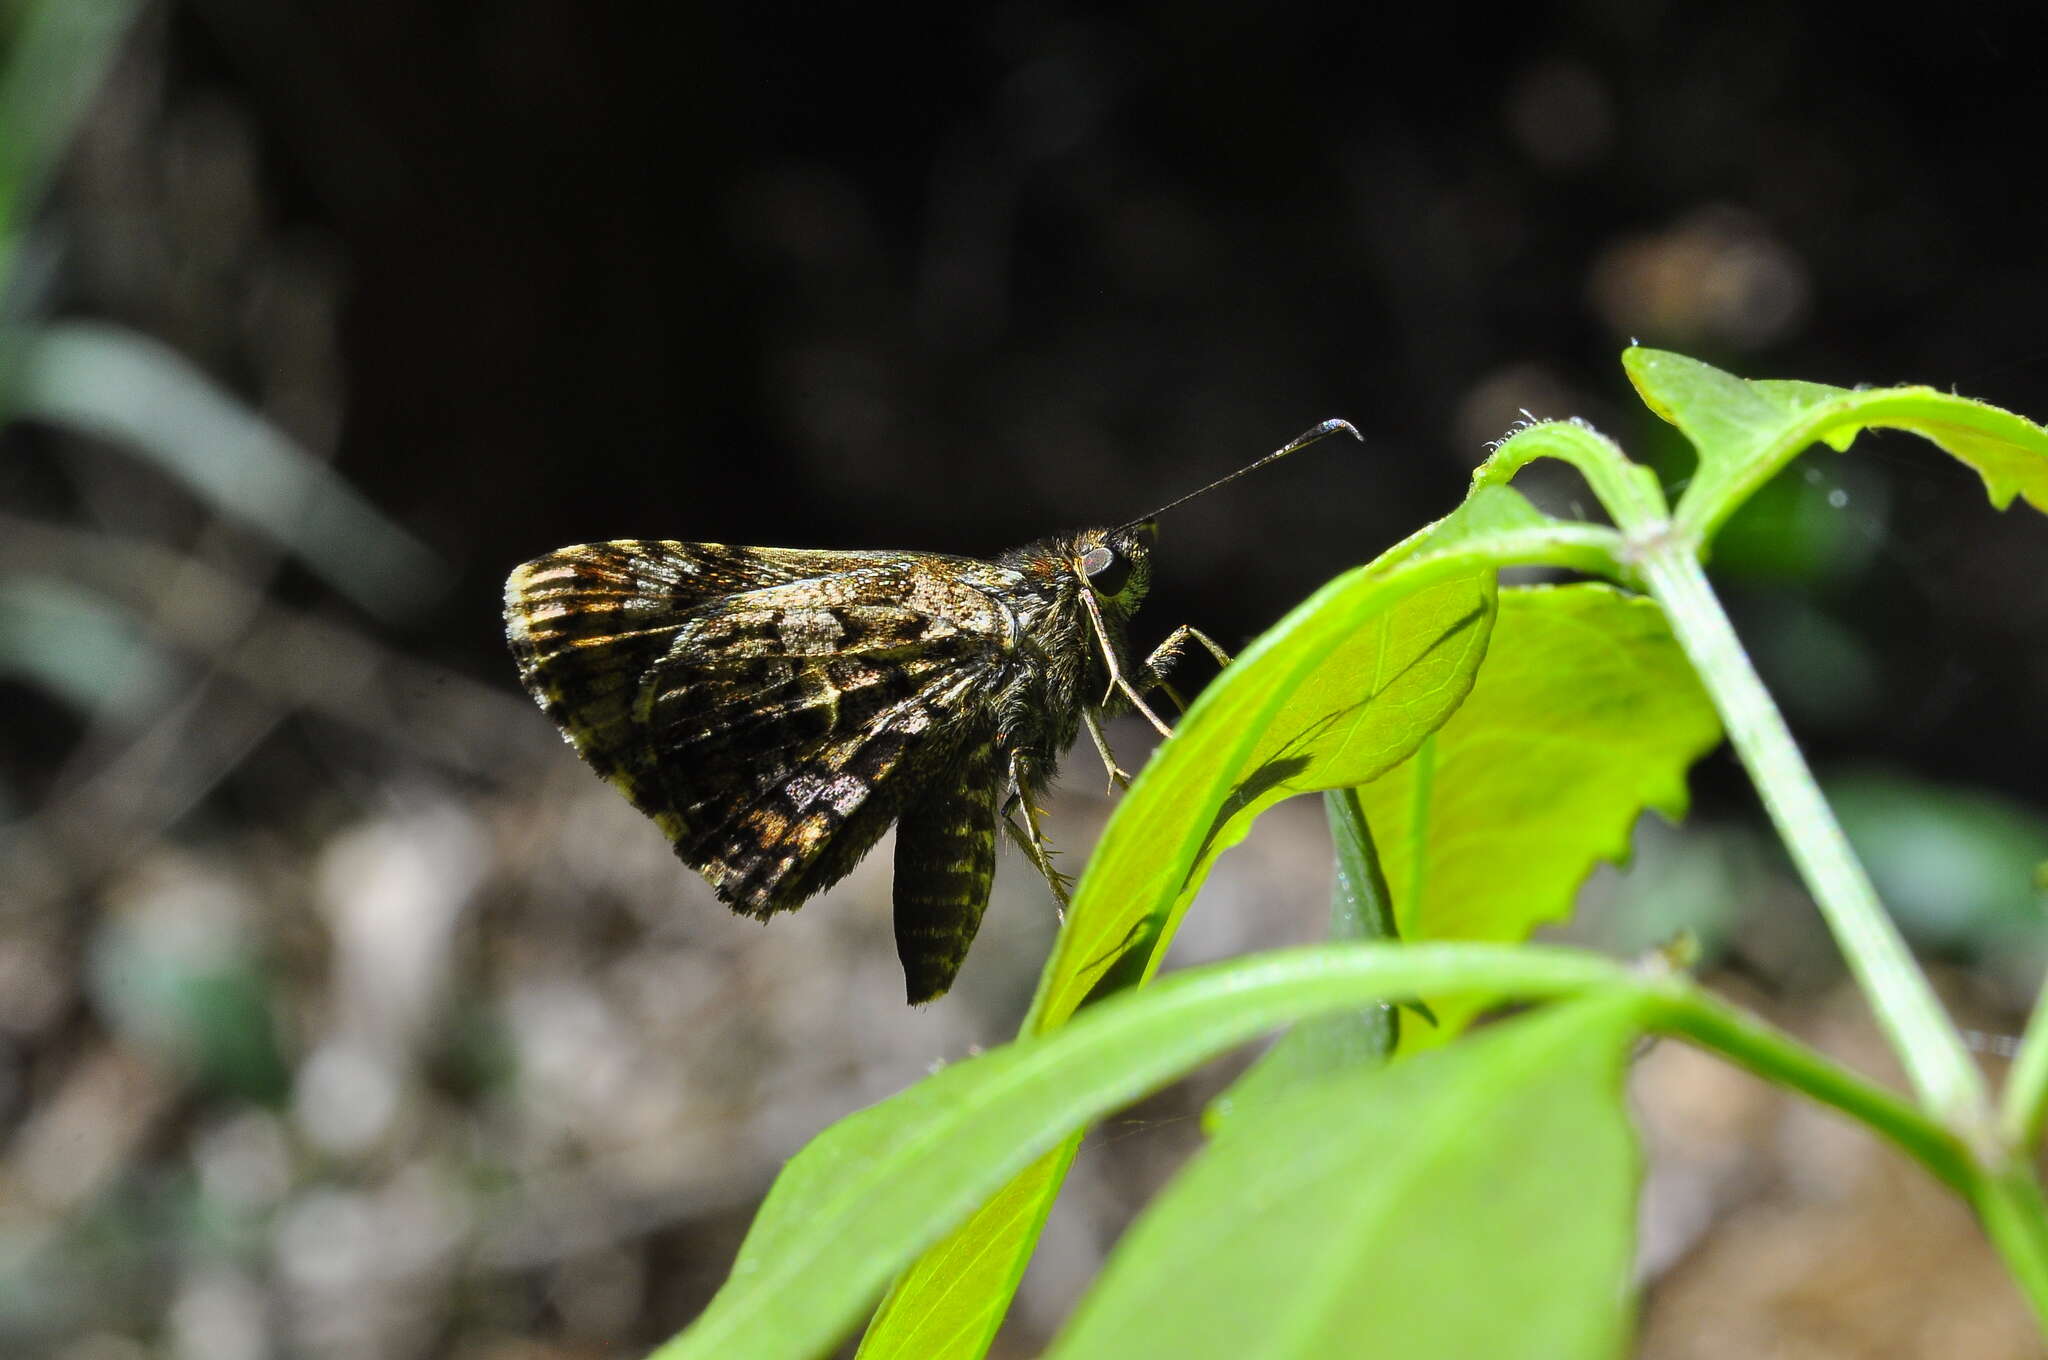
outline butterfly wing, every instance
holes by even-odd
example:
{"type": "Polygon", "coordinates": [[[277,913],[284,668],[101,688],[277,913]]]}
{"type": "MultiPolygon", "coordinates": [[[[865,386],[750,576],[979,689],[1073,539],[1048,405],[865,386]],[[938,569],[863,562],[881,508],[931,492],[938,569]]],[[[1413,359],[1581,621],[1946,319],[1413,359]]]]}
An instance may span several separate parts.
{"type": "Polygon", "coordinates": [[[912,795],[947,765],[976,725],[969,699],[1001,664],[1004,635],[960,616],[987,607],[961,597],[950,612],[933,613],[906,603],[905,571],[886,570],[733,596],[679,636],[673,649],[648,674],[645,723],[669,811],[665,826],[681,858],[699,869],[733,908],[760,917],[793,908],[841,877],[869,850],[912,795]]]}
{"type": "Polygon", "coordinates": [[[642,786],[643,744],[634,711],[647,670],[672,648],[676,636],[703,606],[727,595],[873,565],[878,553],[777,552],[724,545],[645,540],[622,540],[567,547],[524,564],[510,573],[505,592],[506,633],[524,685],[588,763],[650,817],[663,812],[659,790],[642,786]]]}
{"type": "Polygon", "coordinates": [[[982,742],[968,698],[1007,664],[1018,626],[996,595],[1015,586],[1015,572],[983,562],[883,553],[821,553],[627,540],[566,549],[515,570],[507,589],[508,632],[525,684],[589,763],[659,824],[685,862],[700,870],[733,909],[758,917],[793,908],[849,871],[919,790],[968,744],[982,742]]]}

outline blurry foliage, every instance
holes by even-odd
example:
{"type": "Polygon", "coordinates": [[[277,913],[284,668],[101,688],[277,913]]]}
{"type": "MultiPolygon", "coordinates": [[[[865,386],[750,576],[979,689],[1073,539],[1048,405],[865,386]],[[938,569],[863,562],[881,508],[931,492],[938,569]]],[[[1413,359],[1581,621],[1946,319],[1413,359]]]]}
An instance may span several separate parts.
{"type": "Polygon", "coordinates": [[[296,554],[339,592],[381,615],[400,617],[426,609],[439,594],[442,570],[424,547],[365,503],[354,490],[280,431],[219,389],[169,348],[130,333],[102,325],[62,323],[42,326],[11,350],[7,394],[16,416],[54,424],[117,445],[153,463],[211,509],[259,532],[279,548],[296,554]]]}
{"type": "MultiPolygon", "coordinates": [[[[40,202],[79,117],[102,82],[116,45],[131,21],[138,0],[43,0],[13,8],[0,57],[0,301],[0,416],[17,411],[14,388],[22,352],[39,335],[22,311],[27,304],[15,277],[28,230],[26,220],[40,202]]],[[[18,570],[0,573],[0,672],[20,675],[87,711],[103,703],[132,713],[168,688],[164,662],[139,638],[140,631],[118,607],[61,578],[18,570]]]]}
{"type": "Polygon", "coordinates": [[[41,204],[76,124],[100,88],[116,48],[140,7],[140,0],[29,0],[11,5],[4,17],[4,56],[0,56],[0,163],[0,276],[12,274],[29,217],[41,204]]]}
{"type": "Polygon", "coordinates": [[[2048,855],[2048,822],[2041,810],[1975,790],[1948,788],[1893,773],[1864,772],[1839,776],[1827,786],[1830,800],[1884,898],[1907,929],[1928,949],[1953,954],[2000,978],[2019,995],[2037,984],[2048,961],[2048,904],[2030,869],[2048,855]]]}
{"type": "Polygon", "coordinates": [[[70,580],[23,571],[0,579],[0,667],[28,680],[86,713],[103,708],[130,720],[158,707],[173,689],[173,668],[163,654],[143,637],[139,620],[129,611],[70,580]]]}

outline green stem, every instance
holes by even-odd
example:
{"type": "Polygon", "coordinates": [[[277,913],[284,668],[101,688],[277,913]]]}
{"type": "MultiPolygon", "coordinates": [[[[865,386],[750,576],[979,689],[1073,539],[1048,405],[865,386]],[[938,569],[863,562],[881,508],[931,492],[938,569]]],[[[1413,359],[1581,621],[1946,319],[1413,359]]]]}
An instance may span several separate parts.
{"type": "Polygon", "coordinates": [[[1630,534],[1639,547],[1638,567],[1650,591],[1665,609],[1675,635],[1713,699],[1734,746],[1925,1107],[1969,1144],[1987,1166],[2002,1160],[1985,1086],[1961,1039],[1878,898],[1770,696],[1757,675],[1696,560],[1694,543],[1665,524],[1630,534]]]}
{"type": "Polygon", "coordinates": [[[1952,1130],[1934,1123],[1910,1102],[1878,1087],[1737,1008],[1689,985],[1645,1000],[1645,1027],[1694,1042],[1773,1082],[1794,1088],[1866,1125],[1912,1157],[1971,1204],[2048,1335],[2048,1210],[2025,1153],[2014,1152],[2000,1165],[1988,1168],[1952,1130]]]}
{"type": "Polygon", "coordinates": [[[1399,933],[1390,892],[1371,831],[1355,787],[1326,791],[1324,795],[1327,816],[1332,828],[1335,853],[1336,877],[1331,906],[1330,938],[1334,940],[1398,940],[1399,933]]]}
{"type": "Polygon", "coordinates": [[[2044,1204],[2040,1186],[2025,1158],[2017,1154],[2001,1169],[1981,1176],[1977,1191],[1971,1198],[1981,1222],[2031,1306],[2044,1335],[2048,1335],[2048,1204],[2044,1204]]]}
{"type": "MultiPolygon", "coordinates": [[[[1330,911],[1330,940],[1397,941],[1398,932],[1390,893],[1371,832],[1355,789],[1326,790],[1323,797],[1332,834],[1335,870],[1330,911]]],[[[1326,1066],[1337,1066],[1344,1054],[1358,1061],[1385,1062],[1399,1043],[1399,1012],[1393,1001],[1381,1001],[1364,1011],[1330,1016],[1306,1023],[1297,1032],[1315,1035],[1326,1066]]]]}
{"type": "Polygon", "coordinates": [[[1524,466],[1538,458],[1554,458],[1569,463],[1581,473],[1596,496],[1621,528],[1667,519],[1670,510],[1654,470],[1630,461],[1612,441],[1588,426],[1574,422],[1550,421],[1527,427],[1505,440],[1474,473],[1474,487],[1505,483],[1524,466]]]}
{"type": "Polygon", "coordinates": [[[2048,1121],[2048,985],[2044,987],[2038,998],[2008,1076],[2000,1111],[2000,1130],[2007,1146],[2018,1154],[2028,1153],[2040,1143],[2044,1121],[2048,1121]]]}
{"type": "Polygon", "coordinates": [[[1485,547],[1475,554],[1469,540],[1453,542],[1449,547],[1438,546],[1433,539],[1441,523],[1430,525],[1383,552],[1372,565],[1386,574],[1414,560],[1457,557],[1495,568],[1515,566],[1554,566],[1608,579],[1633,588],[1640,588],[1631,564],[1623,558],[1628,544],[1618,532],[1605,526],[1558,521],[1538,527],[1485,532],[1485,547]]]}
{"type": "MultiPolygon", "coordinates": [[[[1363,1008],[1314,1016],[1296,1024],[1208,1107],[1203,1116],[1204,1131],[1213,1137],[1238,1109],[1269,1103],[1284,1092],[1339,1070],[1376,1067],[1390,1060],[1399,1043],[1399,1006],[1393,998],[1376,998],[1363,1008]]],[[[1335,869],[1330,912],[1330,937],[1333,942],[1399,943],[1393,906],[1374,840],[1354,788],[1324,791],[1323,800],[1332,835],[1335,869]]]]}
{"type": "Polygon", "coordinates": [[[1983,1175],[1959,1140],[1908,1101],[1864,1079],[1783,1032],[1689,984],[1647,1002],[1646,1027],[1688,1040],[1774,1083],[1788,1086],[1863,1123],[1924,1165],[1933,1175],[1966,1197],[1973,1197],[1983,1175]]]}

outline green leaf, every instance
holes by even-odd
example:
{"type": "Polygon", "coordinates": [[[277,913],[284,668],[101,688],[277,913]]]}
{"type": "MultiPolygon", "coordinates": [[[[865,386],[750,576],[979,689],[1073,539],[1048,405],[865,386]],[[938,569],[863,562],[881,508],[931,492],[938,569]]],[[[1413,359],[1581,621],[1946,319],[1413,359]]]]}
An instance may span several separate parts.
{"type": "MultiPolygon", "coordinates": [[[[1715,712],[1655,603],[1596,583],[1503,591],[1492,646],[1467,700],[1412,760],[1359,792],[1380,850],[1404,940],[1520,940],[1538,925],[1567,918],[1578,889],[1598,861],[1625,858],[1633,825],[1647,806],[1676,821],[1687,807],[1686,769],[1721,740],[1715,712]]],[[[1441,1024],[1404,1027],[1404,1047],[1442,1043],[1488,1001],[1484,996],[1430,999],[1441,1024]]]]}
{"type": "MultiPolygon", "coordinates": [[[[1281,1024],[1407,992],[1467,988],[1546,998],[1613,987],[1637,994],[1641,984],[1608,959],[1574,951],[1459,946],[1405,947],[1347,944],[1283,951],[1193,970],[1090,1010],[1054,1035],[1019,1042],[947,1068],[897,1096],[839,1122],[790,1160],[764,1203],[723,1288],[695,1324],[656,1353],[660,1358],[814,1356],[833,1345],[897,1269],[1034,1160],[1056,1148],[1072,1129],[1157,1088],[1201,1061],[1281,1024]]],[[[1013,1197],[1005,1201],[1022,1214],[1036,1211],[1013,1197]]]]}
{"type": "Polygon", "coordinates": [[[1186,1360],[1354,1355],[1453,1360],[1477,1356],[1556,1360],[1617,1355],[1628,1334],[1634,1205],[1641,1160],[1621,1099],[1624,1060],[1640,1029],[1637,997],[1591,996],[1490,1028],[1469,1041],[1387,1069],[1338,1071],[1265,1104],[1245,1106],[1131,1229],[1049,1355],[1061,1360],[1165,1354],[1186,1360]]]}
{"type": "Polygon", "coordinates": [[[1362,784],[1403,761],[1462,702],[1484,655],[1494,613],[1494,567],[1483,548],[1503,527],[1529,527],[1541,518],[1517,493],[1496,490],[1389,553],[1393,566],[1375,563],[1337,577],[1251,645],[1208,687],[1140,775],[1108,824],[1082,879],[1025,1025],[1040,1033],[1062,1022],[1094,995],[1149,978],[1215,857],[1242,838],[1257,813],[1290,795],[1362,784]]]}
{"type": "Polygon", "coordinates": [[[1677,507],[1676,520],[1705,543],[1733,511],[1799,453],[1818,441],[1843,452],[1862,428],[1896,428],[1923,435],[1977,471],[1995,508],[2005,509],[2017,495],[2048,512],[2048,430],[1994,406],[1919,386],[1854,391],[1807,382],[1744,380],[1693,359],[1659,350],[1632,348],[1623,354],[1624,367],[1646,404],[1685,434],[1698,451],[1699,466],[1677,507]]]}
{"type": "Polygon", "coordinates": [[[884,1298],[862,1339],[856,1360],[886,1357],[920,1360],[982,1355],[992,1341],[1080,1144],[1080,1136],[1069,1136],[1009,1181],[958,1228],[917,1259],[884,1298]]]}
{"type": "MultiPolygon", "coordinates": [[[[1316,1017],[1293,1027],[1204,1111],[1204,1129],[1211,1134],[1240,1107],[1264,1103],[1307,1081],[1339,1070],[1373,1067],[1385,1062],[1394,1052],[1400,1032],[1398,1003],[1382,1000],[1367,1010],[1316,1017]]],[[[1392,899],[1369,827],[1355,789],[1325,791],[1323,798],[1332,834],[1334,859],[1330,939],[1397,941],[1392,899]]]]}

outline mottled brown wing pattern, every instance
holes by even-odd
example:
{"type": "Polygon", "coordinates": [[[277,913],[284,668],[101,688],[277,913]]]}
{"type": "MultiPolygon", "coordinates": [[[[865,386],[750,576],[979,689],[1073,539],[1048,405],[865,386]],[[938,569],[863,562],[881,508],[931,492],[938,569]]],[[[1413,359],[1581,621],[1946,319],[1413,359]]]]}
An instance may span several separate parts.
{"type": "MultiPolygon", "coordinates": [[[[623,540],[564,548],[518,567],[507,580],[506,631],[524,685],[589,764],[646,814],[661,821],[670,810],[664,794],[647,776],[660,753],[649,748],[644,728],[643,691],[650,669],[673,651],[683,630],[717,612],[727,598],[817,578],[870,572],[898,558],[886,553],[777,550],[650,540],[623,540]]],[[[715,649],[715,632],[704,643],[715,649]]]]}
{"type": "MultiPolygon", "coordinates": [[[[969,698],[995,681],[1014,648],[1016,621],[989,591],[1015,586],[1015,573],[985,562],[881,553],[821,553],[631,540],[565,549],[517,569],[507,586],[508,632],[525,684],[587,761],[651,818],[733,909],[758,917],[794,908],[850,870],[910,802],[922,808],[920,826],[935,826],[941,801],[925,785],[960,786],[952,764],[963,750],[982,751],[976,770],[994,760],[969,698]]],[[[956,970],[988,894],[983,872],[970,919],[920,970],[937,988],[922,993],[913,973],[913,999],[938,995],[956,970]]],[[[997,774],[989,773],[958,812],[982,824],[981,841],[992,862],[997,774]]]]}
{"type": "Polygon", "coordinates": [[[507,580],[505,605],[508,639],[524,685],[591,766],[650,816],[662,811],[657,791],[640,785],[646,759],[633,714],[647,669],[671,649],[676,636],[705,604],[726,596],[826,572],[853,570],[873,564],[875,553],[763,553],[750,548],[647,540],[621,540],[564,548],[516,568],[507,580]]]}
{"type": "Polygon", "coordinates": [[[661,662],[651,674],[648,731],[670,812],[662,821],[682,859],[705,874],[723,900],[746,914],[762,916],[794,908],[845,874],[883,833],[921,773],[942,766],[962,740],[961,701],[993,660],[986,647],[969,648],[958,639],[935,645],[934,653],[892,656],[747,658],[731,664],[679,658],[661,662]]]}

